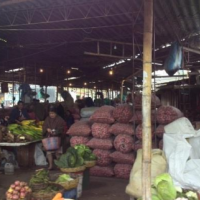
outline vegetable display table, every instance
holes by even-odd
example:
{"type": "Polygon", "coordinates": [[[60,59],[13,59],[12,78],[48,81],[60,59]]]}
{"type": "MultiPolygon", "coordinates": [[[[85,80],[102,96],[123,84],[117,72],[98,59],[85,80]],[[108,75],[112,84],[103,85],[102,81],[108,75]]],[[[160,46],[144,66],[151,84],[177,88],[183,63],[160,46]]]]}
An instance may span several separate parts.
{"type": "Polygon", "coordinates": [[[0,143],[0,147],[12,147],[16,153],[16,159],[20,167],[31,167],[35,165],[34,155],[35,151],[35,147],[36,143],[41,141],[42,140],[37,140],[35,141],[23,143],[0,143]]]}

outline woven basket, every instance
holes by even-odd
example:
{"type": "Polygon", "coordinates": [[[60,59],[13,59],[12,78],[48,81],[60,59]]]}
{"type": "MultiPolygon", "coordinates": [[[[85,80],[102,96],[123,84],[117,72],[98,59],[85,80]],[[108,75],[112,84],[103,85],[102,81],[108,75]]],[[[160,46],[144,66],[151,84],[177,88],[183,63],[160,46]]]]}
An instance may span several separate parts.
{"type": "Polygon", "coordinates": [[[64,173],[57,173],[55,174],[50,174],[50,180],[49,184],[61,187],[65,189],[66,190],[70,190],[76,188],[77,188],[79,182],[79,178],[75,177],[74,178],[71,174],[72,179],[73,178],[75,179],[67,182],[59,183],[55,183],[56,179],[60,176],[58,175],[62,175],[64,173]]]}
{"type": "Polygon", "coordinates": [[[69,173],[80,172],[84,171],[86,168],[85,164],[84,166],[82,166],[74,168],[61,168],[60,170],[65,173],[69,173]]]}
{"type": "Polygon", "coordinates": [[[55,197],[54,196],[59,192],[57,191],[53,192],[47,192],[49,193],[45,192],[46,193],[38,192],[33,192],[31,197],[35,199],[46,200],[51,200],[55,197]]]}
{"type": "Polygon", "coordinates": [[[95,166],[96,165],[96,161],[85,161],[86,168],[90,168],[95,166]]]}
{"type": "Polygon", "coordinates": [[[31,188],[33,192],[39,191],[44,189],[47,188],[48,185],[45,183],[39,183],[37,184],[31,184],[31,188]]]}

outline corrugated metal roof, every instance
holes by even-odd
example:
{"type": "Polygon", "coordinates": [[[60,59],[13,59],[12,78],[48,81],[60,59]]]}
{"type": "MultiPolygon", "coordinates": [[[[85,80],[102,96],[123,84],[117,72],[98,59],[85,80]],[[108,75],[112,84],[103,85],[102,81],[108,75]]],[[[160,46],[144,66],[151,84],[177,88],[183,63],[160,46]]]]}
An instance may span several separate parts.
{"type": "MultiPolygon", "coordinates": [[[[0,3],[0,37],[4,38],[8,40],[7,44],[1,43],[0,52],[0,68],[5,67],[11,67],[14,65],[29,65],[34,62],[36,66],[49,65],[53,67],[58,67],[64,65],[69,67],[74,66],[86,69],[92,66],[100,71],[104,65],[117,61],[117,59],[84,56],[84,51],[96,51],[96,42],[86,42],[85,40],[89,38],[126,42],[132,43],[132,36],[134,31],[136,45],[136,54],[140,53],[139,59],[141,57],[143,38],[143,1],[139,0],[44,0],[28,0],[21,3],[1,7],[1,0],[0,3]],[[13,59],[13,62],[6,62],[13,59]],[[33,54],[35,56],[28,56],[33,54]]],[[[155,0],[155,33],[156,37],[155,41],[157,49],[164,44],[185,38],[184,45],[188,45],[187,38],[192,34],[200,31],[200,0],[155,0]]],[[[163,61],[168,53],[169,47],[156,52],[156,60],[163,61]]],[[[130,75],[131,71],[123,66],[123,70],[118,74],[118,79],[130,75]]],[[[191,53],[189,61],[192,62],[199,60],[197,55],[191,53]]],[[[102,51],[109,52],[109,47],[102,43],[102,51]]],[[[126,49],[126,55],[132,55],[132,47],[126,49]]],[[[136,63],[140,68],[142,63],[136,63]]]]}

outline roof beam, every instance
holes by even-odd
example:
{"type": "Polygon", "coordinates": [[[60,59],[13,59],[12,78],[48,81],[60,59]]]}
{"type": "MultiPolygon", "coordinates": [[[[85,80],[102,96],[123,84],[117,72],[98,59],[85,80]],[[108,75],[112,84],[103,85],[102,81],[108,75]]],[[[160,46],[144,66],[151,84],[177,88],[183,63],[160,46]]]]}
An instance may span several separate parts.
{"type": "Polygon", "coordinates": [[[14,4],[18,4],[19,3],[33,1],[31,0],[10,0],[0,3],[0,8],[4,6],[9,6],[14,4]]]}

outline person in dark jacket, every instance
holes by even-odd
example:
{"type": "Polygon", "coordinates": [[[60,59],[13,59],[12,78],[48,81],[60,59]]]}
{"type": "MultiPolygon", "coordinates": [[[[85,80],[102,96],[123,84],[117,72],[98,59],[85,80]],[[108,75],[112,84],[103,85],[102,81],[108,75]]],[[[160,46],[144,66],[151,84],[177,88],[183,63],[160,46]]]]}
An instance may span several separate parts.
{"type": "Polygon", "coordinates": [[[19,101],[16,108],[15,108],[11,111],[10,118],[10,123],[20,123],[21,121],[30,119],[30,118],[26,109],[24,109],[24,103],[21,101],[19,101]]]}

